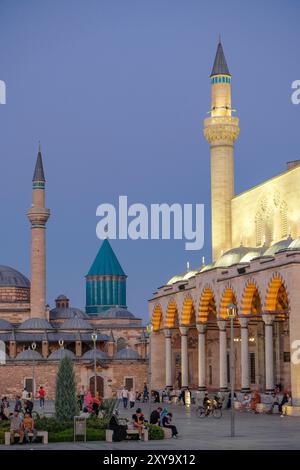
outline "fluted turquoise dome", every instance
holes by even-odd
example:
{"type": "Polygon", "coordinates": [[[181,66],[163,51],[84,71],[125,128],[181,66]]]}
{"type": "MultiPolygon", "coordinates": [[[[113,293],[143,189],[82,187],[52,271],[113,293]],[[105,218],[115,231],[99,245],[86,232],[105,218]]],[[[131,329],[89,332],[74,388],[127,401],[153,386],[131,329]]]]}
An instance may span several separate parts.
{"type": "Polygon", "coordinates": [[[126,307],[126,276],[108,240],[104,240],[90,269],[86,277],[86,312],[89,314],[98,314],[104,313],[109,309],[116,307],[126,307]]]}

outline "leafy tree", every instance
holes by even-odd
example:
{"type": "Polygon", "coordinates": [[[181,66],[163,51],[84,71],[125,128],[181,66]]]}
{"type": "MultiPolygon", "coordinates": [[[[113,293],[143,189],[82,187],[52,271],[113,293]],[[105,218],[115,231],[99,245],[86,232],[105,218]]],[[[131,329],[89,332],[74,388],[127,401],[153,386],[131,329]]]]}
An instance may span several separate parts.
{"type": "Polygon", "coordinates": [[[73,420],[73,416],[78,415],[79,410],[77,401],[75,379],[72,360],[68,357],[63,357],[60,362],[56,382],[55,412],[58,421],[63,422],[73,420]]]}

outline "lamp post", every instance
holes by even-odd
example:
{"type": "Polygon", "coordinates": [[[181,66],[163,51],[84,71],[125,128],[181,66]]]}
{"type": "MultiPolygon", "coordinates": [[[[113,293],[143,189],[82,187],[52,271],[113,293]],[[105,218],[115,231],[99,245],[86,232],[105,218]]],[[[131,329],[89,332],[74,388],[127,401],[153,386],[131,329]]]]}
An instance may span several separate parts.
{"type": "Polygon", "coordinates": [[[235,377],[235,372],[234,349],[234,320],[237,314],[237,307],[233,304],[228,304],[227,309],[228,318],[230,321],[230,378],[231,400],[231,437],[235,437],[235,424],[234,403],[234,399],[235,377]]]}
{"type": "Polygon", "coordinates": [[[149,422],[150,424],[151,408],[151,393],[152,383],[151,385],[152,380],[151,361],[151,336],[153,329],[153,327],[151,323],[149,323],[146,328],[146,330],[148,334],[149,339],[148,358],[149,356],[148,365],[148,385],[149,389],[148,408],[148,416],[149,422]]]}
{"type": "Polygon", "coordinates": [[[92,342],[93,340],[94,350],[94,397],[96,398],[97,393],[97,389],[96,372],[96,347],[97,335],[96,331],[92,331],[94,332],[91,334],[92,342]]]}
{"type": "MultiPolygon", "coordinates": [[[[33,377],[32,394],[33,403],[34,405],[35,391],[35,360],[33,355],[33,377]]],[[[35,342],[32,342],[31,347],[31,348],[34,352],[36,350],[36,346],[37,346],[35,342]]]]}

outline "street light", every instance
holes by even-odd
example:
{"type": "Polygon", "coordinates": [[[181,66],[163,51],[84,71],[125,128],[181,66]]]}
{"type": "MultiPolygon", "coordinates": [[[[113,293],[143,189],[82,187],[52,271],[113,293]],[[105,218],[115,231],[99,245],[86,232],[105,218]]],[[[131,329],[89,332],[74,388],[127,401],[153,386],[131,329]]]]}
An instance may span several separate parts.
{"type": "Polygon", "coordinates": [[[234,399],[235,376],[234,350],[234,320],[237,314],[237,310],[236,305],[232,304],[228,304],[227,309],[228,318],[230,321],[230,377],[231,399],[231,437],[235,437],[235,430],[234,399]]]}
{"type": "Polygon", "coordinates": [[[60,349],[63,349],[64,347],[64,340],[62,339],[61,338],[58,342],[58,343],[60,347],[60,349]]]}
{"type": "MultiPolygon", "coordinates": [[[[32,392],[33,398],[32,396],[33,402],[34,405],[35,390],[35,362],[34,353],[33,356],[33,381],[32,392]]],[[[35,342],[32,342],[31,347],[31,348],[34,352],[36,350],[36,346],[37,346],[35,342]]]]}
{"type": "Polygon", "coordinates": [[[147,323],[146,330],[147,332],[149,337],[149,341],[148,356],[149,357],[148,364],[148,385],[149,389],[148,398],[148,408],[149,422],[150,424],[151,408],[151,393],[152,383],[151,385],[152,380],[151,361],[151,335],[153,330],[153,326],[150,322],[148,325],[147,323]]]}
{"type": "Polygon", "coordinates": [[[97,389],[96,372],[96,347],[97,335],[96,331],[93,331],[92,335],[91,333],[91,337],[94,345],[94,397],[96,398],[97,393],[97,389]]]}

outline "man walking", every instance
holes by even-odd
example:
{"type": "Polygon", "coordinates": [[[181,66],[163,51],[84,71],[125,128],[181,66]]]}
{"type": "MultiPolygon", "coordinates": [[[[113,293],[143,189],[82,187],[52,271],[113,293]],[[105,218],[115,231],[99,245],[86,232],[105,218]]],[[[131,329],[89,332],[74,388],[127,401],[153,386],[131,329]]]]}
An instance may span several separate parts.
{"type": "Polygon", "coordinates": [[[40,386],[38,391],[39,401],[40,408],[44,408],[45,402],[45,391],[43,387],[44,386],[40,386]]]}
{"type": "Polygon", "coordinates": [[[123,402],[124,409],[128,408],[127,407],[128,401],[128,391],[126,387],[124,386],[121,393],[122,398],[123,402]]]}

